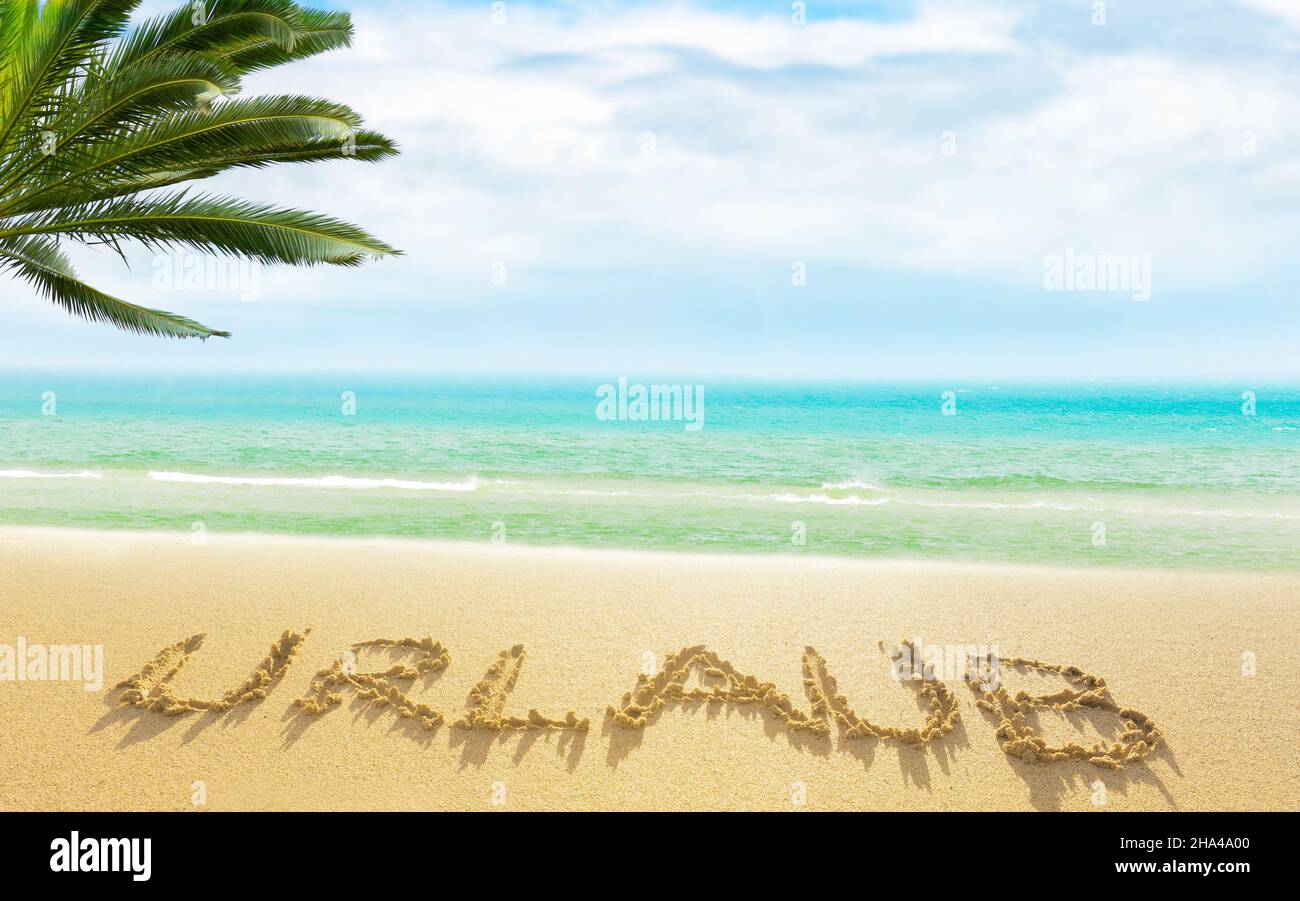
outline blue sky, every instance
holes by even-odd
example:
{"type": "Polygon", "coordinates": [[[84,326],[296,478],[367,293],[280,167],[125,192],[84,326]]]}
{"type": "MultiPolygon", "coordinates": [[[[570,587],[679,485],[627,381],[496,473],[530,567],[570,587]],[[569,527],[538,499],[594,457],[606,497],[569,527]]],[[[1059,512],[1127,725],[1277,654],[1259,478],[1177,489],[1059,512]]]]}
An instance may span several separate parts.
{"type": "Polygon", "coordinates": [[[361,223],[407,253],[357,270],[262,270],[251,300],[232,290],[159,288],[151,254],[134,254],[130,271],[109,253],[77,251],[82,276],[117,295],[234,331],[231,341],[161,342],[74,321],[13,282],[0,282],[0,366],[656,373],[660,375],[752,374],[870,378],[1296,379],[1300,374],[1295,285],[1300,158],[1300,5],[1292,0],[1110,0],[1101,15],[1091,0],[807,2],[805,24],[795,25],[790,3],[506,3],[504,24],[493,22],[491,3],[357,2],[331,4],[353,10],[358,36],[353,48],[252,79],[247,92],[315,93],[348,102],[403,145],[403,157],[377,166],[341,163],[228,175],[203,187],[317,209],[361,223]],[[1130,291],[1045,291],[1044,260],[1068,252],[1148,261],[1151,299],[1134,303],[1130,291]]]}

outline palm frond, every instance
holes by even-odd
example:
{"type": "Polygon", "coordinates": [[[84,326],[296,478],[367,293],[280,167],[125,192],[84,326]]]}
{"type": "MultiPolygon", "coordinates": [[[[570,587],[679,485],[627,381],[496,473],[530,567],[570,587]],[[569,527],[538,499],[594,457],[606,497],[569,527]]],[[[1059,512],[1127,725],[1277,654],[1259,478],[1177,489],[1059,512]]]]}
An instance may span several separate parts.
{"type": "Polygon", "coordinates": [[[218,0],[200,11],[187,4],[169,15],[154,19],[133,30],[120,45],[111,63],[113,69],[122,69],[165,54],[197,51],[204,52],[253,40],[266,40],[291,51],[295,43],[296,29],[302,10],[291,0],[218,0]]]}
{"type": "Polygon", "coordinates": [[[135,333],[167,337],[229,337],[230,333],[209,328],[183,316],[138,306],[103,293],[79,280],[69,261],[54,241],[37,237],[0,238],[0,269],[10,270],[30,283],[47,298],[72,314],[95,321],[105,322],[135,333]]]}
{"type": "Polygon", "coordinates": [[[15,161],[0,188],[0,196],[23,181],[36,182],[34,176],[38,169],[57,171],[69,149],[96,143],[110,143],[122,129],[145,126],[165,110],[193,110],[200,99],[231,95],[239,90],[239,79],[233,68],[220,58],[198,54],[161,59],[141,66],[115,80],[86,79],[74,92],[61,115],[50,122],[46,130],[53,140],[48,147],[31,147],[23,154],[21,163],[15,161]]]}
{"type": "Polygon", "coordinates": [[[164,189],[236,169],[343,159],[378,162],[399,152],[394,141],[362,126],[361,116],[345,105],[301,95],[241,98],[241,76],[349,45],[353,32],[347,13],[303,8],[291,0],[209,0],[208,7],[187,2],[174,12],[128,28],[137,0],[0,0],[0,271],[19,276],[69,312],[138,332],[175,337],[226,335],[174,314],[140,307],[103,294],[77,278],[58,241],[106,245],[124,257],[128,242],[159,249],[175,245],[270,263],[351,265],[400,252],[357,226],[318,213],[184,191],[165,194],[164,189]]]}
{"type": "Polygon", "coordinates": [[[121,34],[139,0],[60,0],[41,5],[38,12],[22,20],[25,31],[6,60],[6,73],[0,100],[0,154],[10,152],[21,138],[32,136],[39,119],[55,112],[68,84],[84,66],[87,59],[104,42],[121,34]]]}
{"type": "Polygon", "coordinates": [[[254,258],[266,263],[356,265],[366,258],[398,254],[397,250],[353,225],[320,214],[224,198],[199,195],[191,199],[185,192],[159,198],[123,197],[15,219],[0,229],[0,238],[35,235],[62,235],[86,243],[115,244],[129,238],[153,248],[179,243],[195,249],[254,258]]]}
{"type": "Polygon", "coordinates": [[[52,202],[62,205],[84,202],[122,181],[146,176],[161,169],[171,171],[236,151],[269,146],[291,145],[319,138],[332,139],[342,146],[362,120],[356,113],[344,105],[308,97],[275,96],[225,102],[211,112],[164,113],[145,127],[135,129],[118,140],[70,148],[57,158],[60,175],[0,201],[0,215],[10,215],[48,208],[52,202]]]}
{"type": "Polygon", "coordinates": [[[358,131],[350,144],[317,139],[293,145],[248,148],[213,157],[193,168],[156,170],[147,174],[124,179],[115,185],[97,189],[96,196],[100,199],[109,199],[208,178],[228,170],[239,168],[262,168],[278,163],[306,163],[345,159],[375,162],[398,154],[399,150],[394,142],[380,134],[363,129],[358,131]]]}
{"type": "Polygon", "coordinates": [[[291,48],[269,38],[251,39],[221,46],[220,52],[241,73],[256,71],[311,57],[331,50],[349,46],[353,36],[351,17],[347,12],[303,9],[294,28],[294,41],[291,48]]]}

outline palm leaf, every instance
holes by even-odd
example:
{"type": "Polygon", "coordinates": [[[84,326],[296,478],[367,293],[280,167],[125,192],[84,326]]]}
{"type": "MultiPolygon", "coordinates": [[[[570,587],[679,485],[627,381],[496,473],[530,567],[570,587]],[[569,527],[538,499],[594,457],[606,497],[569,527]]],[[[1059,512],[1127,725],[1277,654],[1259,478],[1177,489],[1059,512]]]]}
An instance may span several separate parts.
{"type": "Polygon", "coordinates": [[[185,164],[201,161],[236,150],[296,143],[317,138],[333,139],[343,146],[362,119],[345,105],[311,98],[288,96],[237,100],[222,104],[211,112],[196,111],[163,114],[148,127],[138,129],[123,139],[74,148],[59,157],[63,171],[58,177],[0,202],[0,216],[47,208],[51,197],[58,197],[60,204],[84,202],[121,179],[145,176],[160,169],[174,170],[185,164]]]}
{"type": "Polygon", "coordinates": [[[38,168],[57,170],[67,150],[98,141],[111,141],[121,129],[145,126],[163,110],[193,110],[199,98],[224,96],[235,93],[239,88],[238,75],[221,58],[198,54],[163,59],[138,67],[124,77],[109,81],[87,79],[67,102],[63,114],[48,124],[48,133],[54,136],[54,143],[48,149],[32,148],[24,157],[26,165],[15,165],[0,190],[0,194],[24,181],[31,179],[38,168]]]}
{"type": "Polygon", "coordinates": [[[186,169],[163,169],[124,179],[112,186],[105,186],[95,192],[101,200],[208,178],[230,169],[243,168],[262,168],[278,163],[318,162],[348,158],[368,162],[374,162],[396,155],[399,151],[394,142],[378,133],[362,129],[357,131],[352,142],[346,145],[330,140],[315,139],[297,144],[265,147],[249,147],[210,157],[201,165],[186,169]]]}
{"type": "Polygon", "coordinates": [[[75,315],[95,321],[105,322],[135,333],[167,337],[229,337],[230,333],[209,328],[182,316],[137,306],[103,293],[79,280],[66,256],[59,250],[56,242],[40,238],[20,238],[0,239],[0,269],[11,270],[30,283],[48,299],[75,315]]]}
{"type": "Polygon", "coordinates": [[[264,69],[307,58],[325,52],[350,45],[353,35],[350,15],[344,12],[313,10],[301,10],[292,47],[268,38],[251,39],[221,46],[222,55],[241,73],[264,69]]]}
{"type": "Polygon", "coordinates": [[[60,0],[46,3],[24,21],[24,32],[6,59],[6,72],[3,92],[0,96],[0,153],[9,152],[25,130],[30,130],[34,118],[47,115],[55,110],[63,88],[77,73],[91,53],[105,41],[118,35],[125,29],[130,13],[140,0],[60,0]]]}
{"type": "Polygon", "coordinates": [[[144,199],[130,196],[16,219],[0,230],[0,238],[37,235],[63,235],[85,243],[116,243],[129,238],[154,248],[175,244],[236,256],[252,257],[266,263],[357,265],[367,256],[379,257],[399,252],[353,225],[319,214],[224,198],[201,196],[190,198],[184,192],[168,197],[144,199]]]}
{"type": "Polygon", "coordinates": [[[180,316],[136,306],[99,292],[79,280],[57,244],[61,239],[109,246],[121,254],[131,241],[156,250],[175,245],[272,263],[352,265],[399,252],[357,226],[314,212],[279,208],[260,202],[160,190],[236,169],[340,159],[377,161],[398,153],[395,142],[362,126],[361,117],[348,107],[322,99],[293,96],[238,98],[241,76],[349,45],[353,27],[347,13],[303,8],[291,0],[215,0],[209,13],[190,4],[128,30],[128,19],[139,0],[0,0],[0,269],[27,281],[49,299],[76,314],[139,332],[177,337],[225,335],[180,316]]]}
{"type": "Polygon", "coordinates": [[[148,21],[137,29],[122,42],[114,56],[114,68],[125,68],[164,54],[210,50],[252,40],[266,40],[290,50],[296,42],[296,30],[302,10],[290,0],[218,0],[203,11],[204,21],[196,22],[196,9],[188,4],[169,15],[148,21]]]}

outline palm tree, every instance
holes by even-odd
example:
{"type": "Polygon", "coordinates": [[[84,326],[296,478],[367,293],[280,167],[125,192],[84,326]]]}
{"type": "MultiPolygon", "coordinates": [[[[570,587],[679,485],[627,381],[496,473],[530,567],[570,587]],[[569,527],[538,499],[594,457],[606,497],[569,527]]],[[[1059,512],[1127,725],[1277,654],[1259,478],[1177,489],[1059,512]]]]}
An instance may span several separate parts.
{"type": "Polygon", "coordinates": [[[172,187],[237,168],[347,158],[372,162],[397,154],[394,142],[362,127],[359,115],[342,104],[304,96],[238,97],[241,77],[349,44],[353,30],[347,13],[306,9],[288,0],[210,0],[190,3],[173,13],[130,28],[129,18],[140,0],[0,0],[0,270],[24,279],[70,313],[140,333],[173,337],[230,336],[181,316],[145,308],[108,295],[79,280],[59,241],[108,246],[124,257],[121,242],[133,240],[153,249],[177,246],[268,263],[351,266],[398,251],[356,226],[322,215],[172,187]]]}

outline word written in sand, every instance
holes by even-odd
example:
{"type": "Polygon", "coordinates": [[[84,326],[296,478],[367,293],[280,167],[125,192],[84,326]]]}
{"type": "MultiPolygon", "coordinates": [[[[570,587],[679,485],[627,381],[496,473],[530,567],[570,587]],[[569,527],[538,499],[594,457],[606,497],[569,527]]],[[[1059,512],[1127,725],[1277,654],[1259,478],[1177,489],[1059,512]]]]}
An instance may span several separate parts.
{"type": "MultiPolygon", "coordinates": [[[[811,647],[805,648],[802,665],[807,710],[802,709],[774,684],[745,673],[702,644],[669,655],[658,673],[638,675],[636,687],[606,709],[606,716],[616,727],[644,729],[669,707],[690,703],[750,705],[778,720],[786,730],[828,740],[834,729],[842,740],[874,739],[921,747],[944,739],[961,720],[957,698],[944,682],[931,676],[902,683],[914,686],[928,711],[921,726],[886,726],[858,714],[840,692],[826,660],[811,647]]],[[[974,658],[962,678],[975,695],[976,705],[997,719],[997,735],[1003,752],[1030,763],[1076,760],[1115,770],[1150,755],[1163,740],[1152,719],[1139,711],[1121,706],[1112,699],[1102,678],[1072,667],[1019,658],[1000,658],[999,666],[1063,678],[1068,687],[1049,695],[1012,694],[997,680],[996,667],[974,658]],[[1116,717],[1122,725],[1117,741],[1050,747],[1026,717],[1037,710],[1078,711],[1086,708],[1116,717]]],[[[426,637],[362,641],[352,646],[344,656],[314,676],[307,694],[293,702],[305,715],[320,715],[343,704],[345,691],[364,703],[391,709],[431,731],[447,719],[441,711],[413,699],[409,693],[420,676],[451,667],[451,655],[441,643],[426,637]],[[383,671],[357,672],[357,654],[376,649],[415,656],[414,663],[397,663],[383,671]]],[[[170,716],[201,711],[223,713],[234,706],[261,701],[283,677],[307,637],[307,632],[284,631],[263,661],[242,684],[213,699],[180,697],[171,684],[205,638],[199,634],[166,647],[138,673],[119,683],[122,703],[170,716]]],[[[457,729],[589,731],[590,721],[571,710],[556,718],[532,709],[523,716],[508,714],[505,707],[525,664],[523,645],[502,651],[470,692],[468,708],[450,725],[457,729]]],[[[902,641],[897,649],[912,658],[918,653],[912,641],[902,641]]]]}

